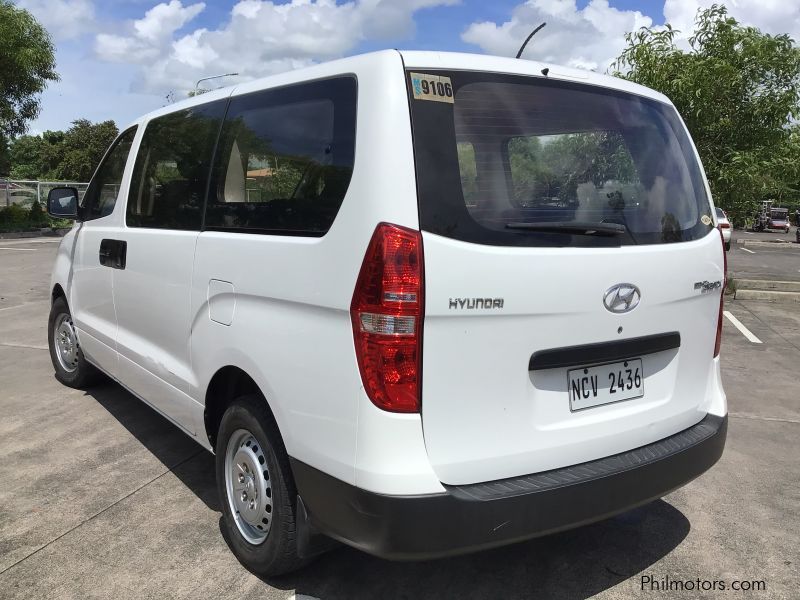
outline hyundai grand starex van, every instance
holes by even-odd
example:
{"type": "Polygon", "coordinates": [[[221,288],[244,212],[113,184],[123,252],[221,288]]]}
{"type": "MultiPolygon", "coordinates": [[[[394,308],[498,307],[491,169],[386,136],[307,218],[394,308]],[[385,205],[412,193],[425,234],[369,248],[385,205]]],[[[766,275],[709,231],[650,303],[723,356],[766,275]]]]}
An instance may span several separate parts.
{"type": "Polygon", "coordinates": [[[529,61],[445,53],[384,51],[281,74],[166,106],[131,123],[110,147],[83,196],[71,188],[55,188],[47,199],[50,214],[77,220],[60,245],[52,277],[49,346],[58,381],[83,388],[103,372],[216,455],[216,472],[225,532],[233,553],[252,571],[270,576],[298,568],[332,539],[388,559],[433,558],[499,546],[596,521],[664,496],[712,467],[723,451],[728,417],[719,359],[725,257],[709,189],[693,143],[668,98],[624,80],[529,61]]]}

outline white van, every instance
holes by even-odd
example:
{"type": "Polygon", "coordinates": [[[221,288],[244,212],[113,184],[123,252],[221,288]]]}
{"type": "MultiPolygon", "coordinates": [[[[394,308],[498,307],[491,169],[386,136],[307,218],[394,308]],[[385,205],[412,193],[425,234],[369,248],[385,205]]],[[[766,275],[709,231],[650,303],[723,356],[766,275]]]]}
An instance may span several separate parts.
{"type": "Polygon", "coordinates": [[[81,201],[72,188],[55,188],[47,201],[50,214],[78,221],[61,243],[53,272],[49,340],[57,379],[81,388],[103,371],[214,453],[226,538],[241,563],[268,576],[295,569],[332,539],[389,559],[433,558],[498,546],[595,521],[663,496],[712,467],[723,451],[728,418],[718,359],[726,262],[707,183],[688,131],[667,97],[620,79],[522,60],[443,53],[383,51],[286,73],[186,100],[144,116],[123,131],[104,157],[81,201]]]}

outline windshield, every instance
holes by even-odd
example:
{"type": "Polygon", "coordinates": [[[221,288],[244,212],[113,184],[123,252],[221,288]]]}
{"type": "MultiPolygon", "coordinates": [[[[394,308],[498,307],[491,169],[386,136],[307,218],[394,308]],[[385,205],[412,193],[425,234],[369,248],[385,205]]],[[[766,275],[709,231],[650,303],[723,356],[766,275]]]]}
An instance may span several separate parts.
{"type": "Polygon", "coordinates": [[[710,210],[700,169],[686,132],[674,109],[666,104],[607,89],[537,78],[486,73],[429,71],[408,73],[422,229],[448,237],[484,244],[542,246],[648,244],[686,241],[703,237],[711,228],[710,210]],[[434,97],[424,92],[423,82],[434,92],[439,84],[447,94],[434,97]],[[603,229],[590,229],[592,224],[609,224],[603,229]]]}
{"type": "Polygon", "coordinates": [[[775,220],[786,220],[788,215],[788,209],[784,210],[772,210],[771,213],[771,218],[775,220]]]}

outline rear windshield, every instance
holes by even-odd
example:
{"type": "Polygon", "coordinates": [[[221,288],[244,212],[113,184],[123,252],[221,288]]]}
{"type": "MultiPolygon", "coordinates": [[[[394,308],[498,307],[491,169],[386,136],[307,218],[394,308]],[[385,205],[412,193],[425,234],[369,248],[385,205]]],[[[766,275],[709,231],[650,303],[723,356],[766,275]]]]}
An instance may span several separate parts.
{"type": "Polygon", "coordinates": [[[684,128],[673,108],[663,103],[598,87],[559,82],[540,78],[483,73],[416,70],[408,73],[421,225],[423,230],[460,240],[484,244],[518,246],[606,246],[679,242],[701,238],[713,227],[701,172],[684,128]]]}

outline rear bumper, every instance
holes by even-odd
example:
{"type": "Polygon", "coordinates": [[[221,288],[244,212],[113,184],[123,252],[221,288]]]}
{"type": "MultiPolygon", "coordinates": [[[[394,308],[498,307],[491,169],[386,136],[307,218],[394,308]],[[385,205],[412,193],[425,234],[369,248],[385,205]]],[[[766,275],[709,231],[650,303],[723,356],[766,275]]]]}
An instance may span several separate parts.
{"type": "Polygon", "coordinates": [[[373,555],[394,560],[425,559],[464,553],[516,542],[597,521],[661,497],[697,477],[713,465],[722,454],[727,433],[727,418],[709,414],[696,425],[673,436],[631,451],[579,465],[516,478],[464,486],[446,486],[446,493],[417,496],[391,496],[372,493],[345,483],[298,461],[291,460],[297,488],[313,529],[373,555]]]}

